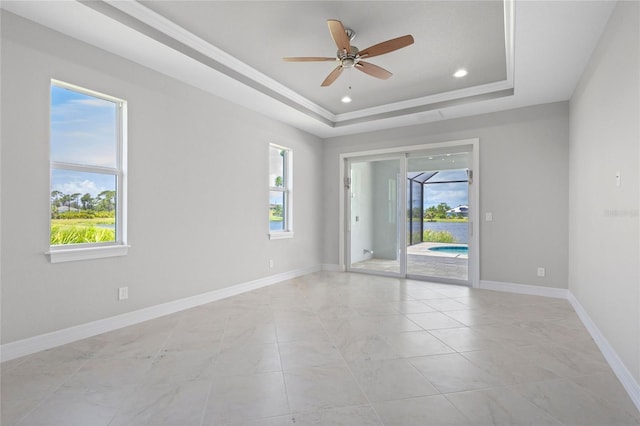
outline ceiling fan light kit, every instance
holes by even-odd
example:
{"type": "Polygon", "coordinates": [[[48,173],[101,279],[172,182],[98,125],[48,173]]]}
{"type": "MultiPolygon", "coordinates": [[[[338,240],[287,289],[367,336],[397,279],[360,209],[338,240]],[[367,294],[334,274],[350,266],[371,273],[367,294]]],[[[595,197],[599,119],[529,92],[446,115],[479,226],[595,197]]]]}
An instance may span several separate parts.
{"type": "Polygon", "coordinates": [[[407,35],[386,41],[372,46],[361,51],[356,47],[351,45],[351,41],[355,38],[355,32],[351,29],[345,28],[341,22],[337,20],[327,20],[330,33],[338,49],[335,58],[321,57],[287,57],[283,58],[284,61],[293,62],[311,62],[330,61],[334,60],[338,62],[338,66],[326,77],[321,86],[325,87],[331,85],[340,75],[344,69],[349,69],[354,68],[369,75],[383,80],[391,77],[392,73],[379,66],[363,61],[363,58],[369,58],[391,52],[410,45],[414,43],[414,39],[411,35],[407,35]]]}

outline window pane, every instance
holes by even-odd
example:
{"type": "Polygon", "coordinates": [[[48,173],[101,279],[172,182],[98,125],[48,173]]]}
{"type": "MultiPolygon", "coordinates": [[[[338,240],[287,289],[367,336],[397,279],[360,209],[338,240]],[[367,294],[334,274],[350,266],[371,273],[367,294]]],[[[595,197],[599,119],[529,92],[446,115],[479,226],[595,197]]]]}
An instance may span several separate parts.
{"type": "Polygon", "coordinates": [[[116,197],[117,179],[115,175],[54,169],[52,173],[51,191],[51,228],[50,245],[56,245],[103,242],[116,242],[116,197]]]}
{"type": "Polygon", "coordinates": [[[272,146],[270,149],[270,169],[269,186],[276,187],[284,187],[285,171],[285,151],[272,146]]]}
{"type": "Polygon", "coordinates": [[[269,219],[270,227],[270,231],[283,231],[285,227],[284,213],[285,211],[285,193],[278,191],[270,191],[269,209],[270,211],[269,219]]]}
{"type": "Polygon", "coordinates": [[[55,162],[62,162],[115,168],[117,164],[117,103],[81,93],[53,85],[51,85],[51,160],[55,162]]]}

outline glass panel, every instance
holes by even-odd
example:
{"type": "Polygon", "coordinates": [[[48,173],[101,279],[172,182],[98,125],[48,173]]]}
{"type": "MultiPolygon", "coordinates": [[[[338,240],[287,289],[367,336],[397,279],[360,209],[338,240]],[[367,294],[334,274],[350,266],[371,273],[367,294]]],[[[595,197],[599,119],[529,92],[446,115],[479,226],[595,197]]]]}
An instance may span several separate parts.
{"type": "Polygon", "coordinates": [[[285,231],[285,193],[281,191],[270,191],[269,208],[269,227],[270,231],[285,231]]]}
{"type": "Polygon", "coordinates": [[[270,148],[270,167],[269,186],[274,187],[284,187],[285,181],[285,161],[286,151],[272,146],[270,148]]]}
{"type": "Polygon", "coordinates": [[[116,196],[117,180],[116,175],[82,172],[54,169],[52,173],[51,191],[51,212],[50,245],[58,245],[103,242],[116,242],[116,196]]]}
{"type": "Polygon", "coordinates": [[[117,130],[117,103],[80,93],[64,88],[51,85],[51,122],[50,126],[51,148],[51,161],[113,168],[117,167],[117,151],[118,147],[117,130]]]}
{"type": "Polygon", "coordinates": [[[461,181],[467,181],[467,169],[463,169],[461,170],[447,170],[439,171],[426,181],[424,182],[429,184],[434,183],[452,182],[461,181]]]}
{"type": "MultiPolygon", "coordinates": [[[[350,168],[351,178],[350,270],[366,270],[396,273],[400,274],[400,253],[398,213],[399,209],[398,190],[400,171],[400,159],[356,162],[352,163],[350,168]]],[[[405,190],[404,183],[401,183],[400,190],[405,190]]]]}
{"type": "Polygon", "coordinates": [[[422,211],[422,219],[414,220],[411,226],[411,238],[408,242],[407,253],[407,274],[419,276],[443,278],[468,282],[468,201],[468,192],[467,169],[449,170],[424,170],[419,173],[416,168],[422,166],[439,164],[428,160],[434,157],[408,159],[408,169],[407,180],[411,182],[412,203],[411,208],[422,211]],[[416,192],[424,195],[416,207],[416,192]]]}
{"type": "Polygon", "coordinates": [[[416,244],[422,242],[422,229],[424,210],[422,196],[422,191],[423,185],[419,182],[409,180],[409,185],[408,187],[409,191],[407,199],[410,203],[410,210],[408,215],[409,227],[408,229],[409,233],[409,237],[408,241],[409,245],[416,244]]]}

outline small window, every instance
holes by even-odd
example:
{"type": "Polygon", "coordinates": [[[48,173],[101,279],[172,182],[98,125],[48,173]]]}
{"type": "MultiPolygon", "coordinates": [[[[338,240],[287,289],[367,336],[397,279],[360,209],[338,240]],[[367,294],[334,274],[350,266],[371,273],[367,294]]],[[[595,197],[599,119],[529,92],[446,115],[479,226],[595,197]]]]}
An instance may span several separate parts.
{"type": "Polygon", "coordinates": [[[53,80],[51,85],[50,112],[50,253],[52,262],[121,255],[126,254],[125,199],[125,123],[126,103],[122,100],[53,80]]]}
{"type": "Polygon", "coordinates": [[[289,238],[293,237],[292,198],[292,151],[285,147],[271,144],[269,150],[269,231],[270,239],[289,238]]]}

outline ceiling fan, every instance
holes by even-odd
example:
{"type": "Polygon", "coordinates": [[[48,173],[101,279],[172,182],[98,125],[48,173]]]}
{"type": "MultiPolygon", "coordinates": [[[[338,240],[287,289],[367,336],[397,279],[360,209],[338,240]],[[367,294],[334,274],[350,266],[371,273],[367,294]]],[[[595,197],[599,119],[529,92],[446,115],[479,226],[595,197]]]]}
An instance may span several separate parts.
{"type": "Polygon", "coordinates": [[[339,20],[328,20],[327,23],[332,37],[338,48],[336,57],[286,57],[282,60],[292,62],[337,61],[339,64],[326,78],[320,86],[329,86],[337,79],[345,68],[355,68],[371,76],[382,79],[387,79],[393,74],[383,68],[362,60],[394,51],[414,43],[413,35],[407,35],[392,39],[372,46],[360,51],[357,47],[351,45],[350,42],[355,36],[355,32],[350,29],[346,29],[339,20]]]}

